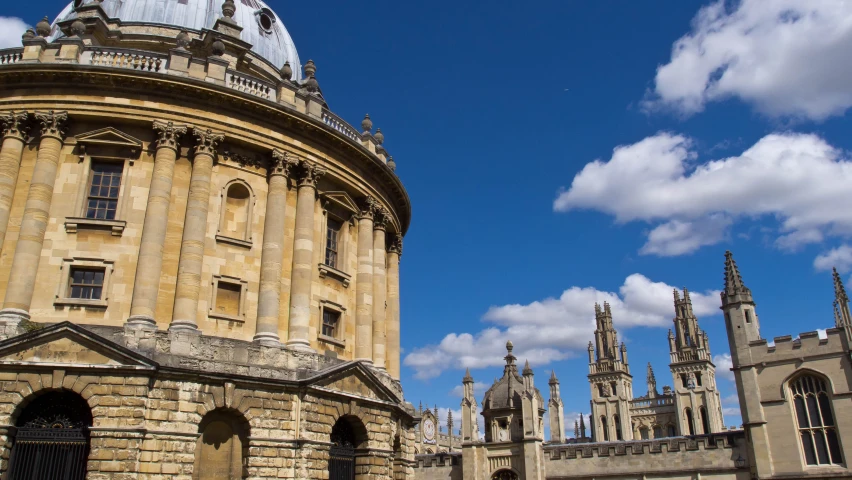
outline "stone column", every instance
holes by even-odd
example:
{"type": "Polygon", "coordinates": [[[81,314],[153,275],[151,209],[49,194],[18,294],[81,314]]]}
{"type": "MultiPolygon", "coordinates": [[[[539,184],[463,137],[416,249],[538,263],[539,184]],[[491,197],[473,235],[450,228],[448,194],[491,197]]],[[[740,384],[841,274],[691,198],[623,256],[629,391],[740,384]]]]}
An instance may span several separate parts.
{"type": "Polygon", "coordinates": [[[262,344],[279,345],[278,325],[280,309],[279,302],[283,254],[285,213],[289,172],[297,161],[291,154],[275,150],[268,168],[268,187],[264,228],[262,250],[257,326],[254,341],[262,344]]]}
{"type": "Polygon", "coordinates": [[[213,164],[217,146],[225,138],[221,133],[194,128],[193,132],[196,139],[192,171],[182,238],[178,268],[173,318],[169,329],[177,331],[181,330],[196,331],[198,304],[201,286],[202,265],[207,229],[208,210],[210,199],[210,188],[213,164]]]}
{"type": "Polygon", "coordinates": [[[388,373],[395,379],[400,379],[400,299],[399,276],[399,266],[402,249],[402,235],[396,234],[388,250],[387,287],[387,312],[386,327],[387,357],[386,361],[388,373]]]}
{"type": "Polygon", "coordinates": [[[311,313],[310,305],[312,280],[314,268],[313,258],[314,242],[314,217],[316,198],[316,181],[325,173],[324,169],[310,162],[302,161],[298,187],[294,239],[294,248],[291,280],[289,325],[287,346],[299,350],[311,351],[309,333],[311,313]]]}
{"type": "Polygon", "coordinates": [[[386,300],[387,293],[386,272],[386,236],[387,214],[384,210],[380,210],[374,217],[373,232],[373,269],[372,282],[373,292],[372,319],[373,363],[377,368],[386,369],[386,300]]]}
{"type": "Polygon", "coordinates": [[[33,294],[45,232],[49,218],[49,214],[64,135],[63,130],[68,118],[67,112],[35,112],[35,116],[41,124],[41,138],[23,215],[20,232],[15,251],[3,308],[0,314],[9,323],[29,318],[29,310],[33,294]]]}
{"type": "Polygon", "coordinates": [[[7,229],[11,206],[15,190],[24,146],[26,141],[28,127],[27,123],[29,116],[27,112],[17,112],[11,111],[0,118],[4,128],[2,147],[0,151],[0,249],[2,247],[7,229]]]}
{"type": "Polygon", "coordinates": [[[375,199],[367,197],[362,204],[362,210],[357,214],[358,224],[357,255],[356,294],[356,324],[355,359],[365,361],[372,362],[373,356],[373,343],[372,338],[373,326],[372,322],[373,306],[373,227],[374,213],[377,207],[375,199]]]}
{"type": "Polygon", "coordinates": [[[171,122],[154,121],[153,126],[157,136],[154,164],[141,237],[129,317],[127,323],[133,325],[147,325],[155,328],[155,312],[162,269],[163,253],[167,227],[175,162],[179,153],[179,143],[181,136],[186,133],[187,127],[183,125],[175,125],[171,122]]]}

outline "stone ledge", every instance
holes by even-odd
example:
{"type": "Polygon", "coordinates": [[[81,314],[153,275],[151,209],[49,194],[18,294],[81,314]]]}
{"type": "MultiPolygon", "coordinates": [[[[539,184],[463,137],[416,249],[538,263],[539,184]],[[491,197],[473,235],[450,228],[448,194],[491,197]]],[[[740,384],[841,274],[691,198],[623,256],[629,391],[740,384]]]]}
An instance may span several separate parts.
{"type": "Polygon", "coordinates": [[[65,224],[66,233],[77,233],[79,229],[102,230],[110,230],[113,236],[122,236],[126,226],[127,222],[123,220],[94,219],[82,217],[66,217],[65,224]]]}

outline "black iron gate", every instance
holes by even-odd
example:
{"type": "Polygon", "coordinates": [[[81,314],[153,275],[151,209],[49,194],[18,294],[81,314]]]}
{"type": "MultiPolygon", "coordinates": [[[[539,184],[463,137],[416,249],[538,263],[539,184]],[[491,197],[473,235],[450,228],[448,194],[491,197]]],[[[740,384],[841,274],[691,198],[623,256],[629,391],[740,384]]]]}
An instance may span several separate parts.
{"type": "Polygon", "coordinates": [[[347,421],[340,419],[334,426],[332,430],[331,437],[332,445],[330,449],[329,468],[329,480],[355,480],[355,443],[354,434],[347,421]]]}
{"type": "Polygon", "coordinates": [[[54,392],[37,399],[25,409],[20,418],[13,441],[8,478],[12,480],[83,480],[86,475],[86,467],[89,450],[89,432],[88,428],[91,424],[91,413],[84,401],[75,395],[62,392],[54,392]]]}

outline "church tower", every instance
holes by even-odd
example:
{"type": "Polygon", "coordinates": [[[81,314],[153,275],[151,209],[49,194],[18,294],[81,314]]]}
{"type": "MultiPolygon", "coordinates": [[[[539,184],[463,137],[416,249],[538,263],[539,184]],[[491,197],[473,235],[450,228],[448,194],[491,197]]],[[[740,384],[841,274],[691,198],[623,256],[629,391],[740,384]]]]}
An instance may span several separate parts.
{"type": "Polygon", "coordinates": [[[589,373],[588,377],[591,390],[592,427],[594,441],[632,440],[633,436],[629,413],[629,402],[633,399],[632,386],[632,377],[629,371],[626,346],[618,344],[617,333],[613,326],[612,316],[610,305],[605,302],[602,309],[599,304],[595,303],[595,317],[596,321],[595,342],[589,344],[589,373]]]}
{"type": "Polygon", "coordinates": [[[715,370],[711,355],[707,334],[699,328],[698,321],[694,313],[688,289],[684,288],[682,298],[677,290],[674,291],[674,305],[675,309],[674,332],[669,330],[670,357],[671,361],[670,367],[674,383],[674,392],[679,432],[683,435],[697,435],[723,431],[723,421],[720,395],[716,385],[715,370]]]}
{"type": "Polygon", "coordinates": [[[479,432],[477,418],[477,404],[474,393],[474,380],[468,368],[463,379],[463,398],[461,403],[462,417],[462,426],[461,430],[462,442],[474,442],[479,440],[479,432]]]}
{"type": "MultiPolygon", "coordinates": [[[[565,424],[563,404],[560,394],[559,380],[557,378],[553,370],[549,381],[550,391],[550,399],[548,404],[549,408],[550,432],[550,441],[554,443],[563,443],[565,439],[565,424]]],[[[579,432],[579,426],[575,420],[575,438],[579,432]]]]}

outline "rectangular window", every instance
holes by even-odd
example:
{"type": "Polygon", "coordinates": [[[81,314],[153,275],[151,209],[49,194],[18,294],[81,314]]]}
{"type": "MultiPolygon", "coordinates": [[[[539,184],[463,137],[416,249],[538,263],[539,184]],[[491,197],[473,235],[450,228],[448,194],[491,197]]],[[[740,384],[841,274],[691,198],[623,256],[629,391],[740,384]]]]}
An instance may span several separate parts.
{"type": "Polygon", "coordinates": [[[75,268],[71,267],[68,287],[68,292],[67,297],[73,299],[96,300],[102,299],[105,274],[104,269],[90,268],[75,268]]]}
{"type": "Polygon", "coordinates": [[[216,298],[215,313],[221,315],[236,317],[240,317],[240,304],[242,289],[241,285],[234,283],[219,281],[217,285],[216,298]]]}
{"type": "Polygon", "coordinates": [[[745,311],[744,309],[746,323],[750,324],[752,320],[751,317],[751,311],[747,309],[745,311]]]}
{"type": "Polygon", "coordinates": [[[341,313],[327,308],[323,308],[323,312],[322,335],[331,338],[336,338],[339,326],[341,313]]]}
{"type": "Polygon", "coordinates": [[[114,220],[116,216],[121,179],[123,171],[123,163],[115,162],[92,161],[86,212],[86,219],[114,220]]]}
{"type": "Polygon", "coordinates": [[[327,220],[325,259],[325,264],[330,267],[337,268],[339,248],[339,239],[340,231],[342,226],[341,222],[329,217],[327,220]]]}

